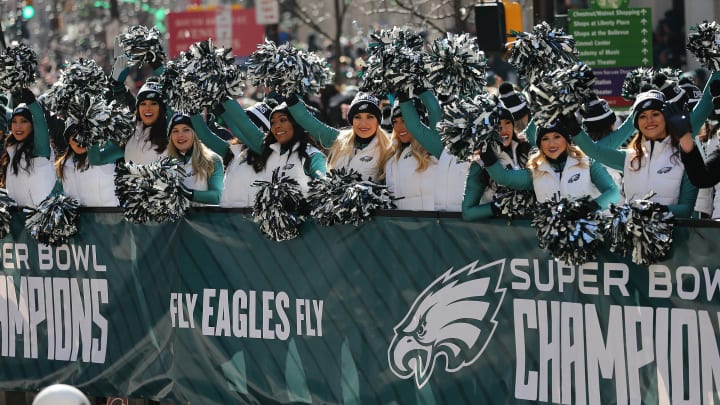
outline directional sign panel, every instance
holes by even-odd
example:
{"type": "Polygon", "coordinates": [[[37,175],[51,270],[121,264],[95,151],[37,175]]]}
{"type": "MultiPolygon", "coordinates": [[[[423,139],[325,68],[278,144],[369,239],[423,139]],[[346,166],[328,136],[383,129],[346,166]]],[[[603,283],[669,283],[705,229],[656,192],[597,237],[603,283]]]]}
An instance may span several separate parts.
{"type": "Polygon", "coordinates": [[[581,60],[592,68],[597,78],[595,89],[596,94],[604,98],[614,107],[630,106],[631,102],[622,98],[620,94],[625,75],[629,71],[640,66],[653,66],[651,8],[618,8],[616,9],[599,9],[569,10],[569,32],[574,36],[581,60]]]}
{"type": "Polygon", "coordinates": [[[652,24],[650,8],[627,8],[625,9],[603,9],[569,10],[569,32],[574,36],[581,60],[593,68],[641,66],[651,66],[653,62],[652,47],[652,24]]]}

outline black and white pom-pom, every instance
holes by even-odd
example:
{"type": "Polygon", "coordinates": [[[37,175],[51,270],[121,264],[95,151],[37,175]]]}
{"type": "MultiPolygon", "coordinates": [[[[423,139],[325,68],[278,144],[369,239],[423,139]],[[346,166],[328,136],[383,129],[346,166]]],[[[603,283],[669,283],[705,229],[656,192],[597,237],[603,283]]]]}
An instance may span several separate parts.
{"type": "Polygon", "coordinates": [[[569,264],[578,265],[594,260],[600,247],[602,246],[603,236],[596,212],[589,207],[590,201],[589,196],[579,199],[571,200],[564,198],[555,198],[538,204],[531,225],[536,231],[539,247],[547,250],[555,259],[564,261],[569,264]]]}
{"type": "Polygon", "coordinates": [[[653,68],[638,67],[632,70],[627,73],[624,80],[621,91],[622,97],[628,100],[635,100],[638,94],[642,92],[642,88],[646,85],[652,85],[652,79],[655,73],[653,68]]]}
{"type": "Polygon", "coordinates": [[[585,103],[596,98],[595,94],[592,88],[596,79],[590,67],[584,63],[580,62],[573,65],[559,68],[541,76],[536,76],[537,81],[529,85],[528,96],[529,107],[533,113],[533,118],[539,127],[545,127],[562,115],[568,115],[580,110],[585,103]]]}
{"type": "Polygon", "coordinates": [[[119,36],[121,46],[124,53],[126,55],[131,66],[141,66],[145,64],[158,63],[164,63],[167,58],[161,42],[161,34],[158,29],[154,27],[150,28],[138,25],[129,27],[127,31],[119,36]]]}
{"type": "Polygon", "coordinates": [[[506,217],[511,220],[517,218],[529,218],[534,214],[537,203],[535,194],[533,190],[519,190],[510,188],[503,186],[499,186],[493,196],[493,203],[501,217],[506,217]]]}
{"type": "Polygon", "coordinates": [[[623,256],[628,256],[629,252],[633,262],[642,265],[647,265],[655,263],[663,259],[668,253],[671,247],[673,239],[672,235],[674,227],[673,216],[667,206],[644,199],[640,200],[635,200],[619,206],[611,205],[610,210],[611,215],[603,222],[603,231],[609,244],[609,250],[623,256]]]}
{"type": "Polygon", "coordinates": [[[50,110],[64,116],[68,115],[72,104],[76,101],[76,97],[92,96],[97,100],[104,98],[105,93],[109,87],[109,82],[106,75],[100,66],[93,59],[87,59],[81,58],[75,61],[68,62],[60,72],[58,79],[46,93],[43,97],[43,101],[48,108],[50,110]]]}
{"type": "Polygon", "coordinates": [[[235,62],[232,49],[216,48],[210,38],[208,40],[192,44],[187,51],[182,52],[178,58],[167,65],[161,79],[163,83],[163,91],[171,108],[176,111],[183,111],[193,114],[199,113],[204,108],[214,108],[220,102],[228,98],[236,98],[242,95],[244,86],[245,77],[240,68],[235,62]]]}
{"type": "Polygon", "coordinates": [[[683,73],[684,72],[680,69],[675,68],[671,67],[664,67],[656,70],[656,75],[661,74],[665,75],[665,79],[671,81],[678,83],[677,82],[679,81],[680,77],[683,73]]]}
{"type": "Polygon", "coordinates": [[[10,209],[17,206],[16,202],[9,196],[6,189],[0,187],[0,240],[9,234],[12,220],[12,214],[10,211],[10,209]]]}
{"type": "Polygon", "coordinates": [[[31,48],[23,43],[11,45],[0,52],[0,92],[10,92],[17,89],[27,88],[36,82],[37,76],[36,72],[38,64],[38,59],[37,55],[31,48]]]}
{"type": "Polygon", "coordinates": [[[368,180],[362,180],[361,174],[352,169],[339,168],[330,170],[325,177],[314,179],[309,182],[308,202],[310,206],[310,215],[318,223],[323,226],[330,226],[338,224],[351,224],[357,227],[372,217],[376,210],[392,209],[397,208],[386,186],[378,184],[368,180]]]}
{"type": "Polygon", "coordinates": [[[247,67],[247,77],[254,86],[263,86],[271,88],[285,98],[296,95],[302,96],[308,93],[316,93],[326,85],[331,83],[334,74],[330,69],[328,62],[323,58],[311,52],[294,48],[289,42],[278,46],[272,41],[267,40],[262,44],[258,44],[257,50],[253,52],[246,63],[247,67]]]}
{"type": "Polygon", "coordinates": [[[144,165],[128,162],[117,165],[115,176],[115,188],[125,219],[129,222],[138,224],[152,222],[173,222],[184,216],[190,202],[186,195],[187,190],[183,183],[186,173],[182,165],[176,160],[169,157],[163,157],[157,161],[144,165]]]}
{"type": "Polygon", "coordinates": [[[487,83],[486,77],[487,73],[487,58],[477,43],[477,38],[466,33],[460,34],[447,33],[446,37],[435,40],[425,57],[426,82],[440,94],[471,97],[484,91],[484,87],[487,83]]]}
{"type": "Polygon", "coordinates": [[[110,141],[118,145],[126,143],[134,131],[135,126],[133,114],[126,105],[119,103],[114,100],[108,104],[104,97],[90,94],[75,93],[66,113],[66,127],[75,126],[77,131],[73,138],[80,146],[85,147],[92,145],[103,145],[110,141]]]}
{"type": "Polygon", "coordinates": [[[365,66],[360,73],[361,77],[360,90],[371,94],[406,93],[411,97],[418,93],[417,86],[429,87],[424,84],[426,73],[424,61],[427,57],[423,49],[423,39],[418,33],[407,27],[394,27],[393,29],[376,31],[370,35],[368,54],[365,66]]]}
{"type": "Polygon", "coordinates": [[[268,238],[275,241],[283,241],[293,239],[300,235],[300,226],[305,222],[305,213],[307,209],[307,203],[297,180],[291,177],[279,175],[280,168],[275,168],[270,181],[254,181],[253,186],[259,188],[255,198],[252,214],[255,222],[259,224],[260,231],[268,238]]]}
{"type": "Polygon", "coordinates": [[[496,129],[497,122],[496,101],[488,92],[476,95],[473,99],[458,99],[444,106],[443,120],[437,123],[437,128],[441,135],[441,140],[450,153],[463,160],[469,160],[476,150],[483,150],[488,146],[494,146],[502,141],[496,129]]]}
{"type": "Polygon", "coordinates": [[[78,231],[79,221],[79,201],[74,198],[60,194],[49,197],[44,200],[35,208],[29,208],[25,210],[28,214],[26,220],[25,227],[34,239],[43,244],[55,246],[61,245],[68,242],[78,231]]]}
{"type": "Polygon", "coordinates": [[[716,21],[704,22],[694,27],[689,28],[692,32],[688,35],[686,47],[697,59],[702,66],[712,71],[720,70],[720,26],[716,21]]]}
{"type": "Polygon", "coordinates": [[[514,32],[516,39],[513,43],[508,62],[513,65],[521,76],[526,78],[531,82],[535,81],[534,77],[545,72],[577,63],[579,59],[579,53],[576,47],[574,38],[559,28],[552,28],[547,22],[543,22],[534,26],[532,32],[514,32]]]}

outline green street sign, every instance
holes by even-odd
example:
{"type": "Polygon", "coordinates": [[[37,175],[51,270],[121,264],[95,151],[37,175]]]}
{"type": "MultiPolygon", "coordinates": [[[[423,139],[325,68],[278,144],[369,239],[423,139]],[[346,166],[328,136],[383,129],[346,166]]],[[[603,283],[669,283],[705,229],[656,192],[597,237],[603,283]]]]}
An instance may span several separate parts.
{"type": "Polygon", "coordinates": [[[594,68],[649,66],[653,64],[652,41],[652,21],[650,8],[628,8],[624,9],[595,9],[569,10],[569,18],[568,31],[574,36],[581,61],[594,68]]]}
{"type": "Polygon", "coordinates": [[[596,9],[608,9],[627,8],[628,4],[629,4],[629,0],[590,0],[590,7],[596,9]]]}

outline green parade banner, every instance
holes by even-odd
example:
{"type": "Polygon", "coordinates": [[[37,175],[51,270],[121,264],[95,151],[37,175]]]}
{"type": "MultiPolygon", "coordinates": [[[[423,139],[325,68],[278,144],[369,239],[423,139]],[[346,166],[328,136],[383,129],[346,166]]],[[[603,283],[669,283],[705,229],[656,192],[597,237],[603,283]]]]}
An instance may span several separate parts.
{"type": "Polygon", "coordinates": [[[717,403],[720,399],[720,265],[716,251],[720,227],[711,221],[684,221],[675,226],[673,248],[666,260],[650,266],[637,266],[629,259],[603,250],[598,260],[578,267],[559,262],[537,247],[537,238],[528,221],[489,220],[470,224],[453,215],[386,213],[359,227],[348,225],[325,227],[307,221],[299,238],[279,243],[266,239],[247,213],[217,209],[195,209],[177,223],[146,225],[127,224],[119,212],[82,211],[79,235],[63,246],[38,245],[24,229],[22,213],[17,213],[0,249],[3,275],[0,279],[0,389],[35,391],[56,382],[72,384],[92,395],[149,398],[183,404],[261,403],[266,404],[421,404],[490,403],[494,404],[717,403]]]}

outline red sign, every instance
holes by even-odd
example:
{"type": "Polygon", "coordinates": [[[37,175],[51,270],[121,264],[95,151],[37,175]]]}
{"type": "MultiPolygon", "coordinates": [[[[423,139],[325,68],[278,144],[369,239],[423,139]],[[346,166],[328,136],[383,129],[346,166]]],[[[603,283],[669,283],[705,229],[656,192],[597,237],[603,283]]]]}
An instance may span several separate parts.
{"type": "Polygon", "coordinates": [[[168,13],[167,18],[169,38],[169,47],[168,54],[170,58],[175,58],[183,51],[187,51],[192,44],[212,38],[213,42],[217,47],[232,48],[233,54],[239,57],[248,56],[256,50],[258,45],[264,41],[265,33],[265,26],[256,23],[255,9],[234,9],[223,7],[218,7],[212,10],[197,10],[174,12],[168,13]]]}

